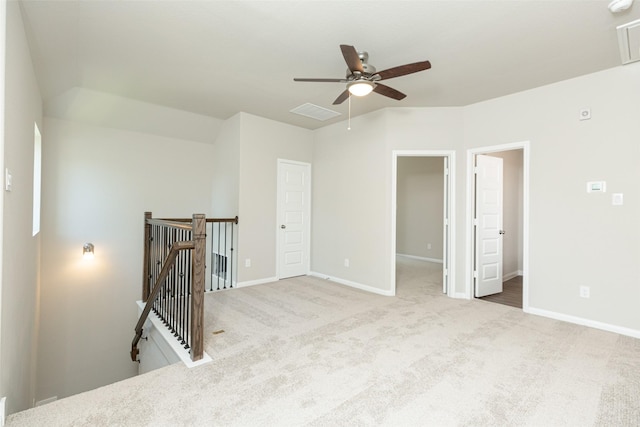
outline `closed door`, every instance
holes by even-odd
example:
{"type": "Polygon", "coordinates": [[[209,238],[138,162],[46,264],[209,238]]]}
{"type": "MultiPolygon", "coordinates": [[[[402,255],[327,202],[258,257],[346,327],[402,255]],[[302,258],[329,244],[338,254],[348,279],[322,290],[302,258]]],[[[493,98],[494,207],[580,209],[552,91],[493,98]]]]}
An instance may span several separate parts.
{"type": "Polygon", "coordinates": [[[278,160],[278,169],[278,275],[280,279],[308,274],[309,270],[309,256],[310,246],[309,242],[310,226],[310,165],[305,163],[292,162],[284,160],[278,160]]]}
{"type": "Polygon", "coordinates": [[[477,155],[476,160],[476,214],[474,222],[476,228],[475,237],[475,244],[476,262],[474,274],[475,280],[475,298],[502,292],[503,263],[502,258],[503,247],[502,236],[504,232],[502,228],[503,224],[503,159],[484,155],[477,155]]]}

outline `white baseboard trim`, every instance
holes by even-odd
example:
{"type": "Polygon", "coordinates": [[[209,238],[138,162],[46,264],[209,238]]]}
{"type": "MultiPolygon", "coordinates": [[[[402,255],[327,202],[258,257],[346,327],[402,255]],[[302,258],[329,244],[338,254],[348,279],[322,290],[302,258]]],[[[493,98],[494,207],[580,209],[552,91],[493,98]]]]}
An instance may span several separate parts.
{"type": "Polygon", "coordinates": [[[528,313],[558,320],[602,330],[636,338],[640,338],[640,330],[636,330],[620,326],[605,323],[592,320],[541,309],[529,307],[523,310],[528,313]]]}
{"type": "Polygon", "coordinates": [[[437,263],[443,263],[443,260],[441,259],[430,258],[417,256],[397,253],[396,255],[402,257],[419,260],[437,263]]]}
{"type": "Polygon", "coordinates": [[[510,280],[515,277],[520,276],[522,276],[522,272],[520,271],[514,271],[516,272],[512,272],[505,274],[503,274],[503,282],[510,280]]]}
{"type": "MultiPolygon", "coordinates": [[[[186,367],[191,368],[211,362],[212,358],[205,352],[203,352],[203,358],[197,361],[192,361],[189,353],[177,340],[174,336],[164,324],[162,320],[152,311],[148,315],[148,321],[150,321],[155,329],[161,336],[165,342],[184,364],[186,367]]],[[[138,313],[141,314],[146,304],[139,300],[137,303],[139,309],[138,313]]]]}
{"type": "Polygon", "coordinates": [[[465,292],[456,292],[452,294],[452,298],[457,299],[467,299],[468,301],[469,297],[468,294],[465,292]]]}
{"type": "Polygon", "coordinates": [[[334,282],[344,285],[362,290],[373,293],[385,296],[395,296],[395,293],[392,291],[388,291],[377,288],[371,286],[348,280],[334,277],[324,274],[317,272],[309,272],[309,275],[334,282]]]}
{"type": "Polygon", "coordinates": [[[258,285],[275,282],[279,280],[277,277],[272,277],[268,278],[260,279],[255,280],[239,282],[236,283],[235,287],[239,288],[253,286],[258,285]]]}
{"type": "Polygon", "coordinates": [[[51,397],[35,402],[35,407],[36,407],[51,403],[57,400],[57,396],[52,396],[54,397],[51,397]]]}

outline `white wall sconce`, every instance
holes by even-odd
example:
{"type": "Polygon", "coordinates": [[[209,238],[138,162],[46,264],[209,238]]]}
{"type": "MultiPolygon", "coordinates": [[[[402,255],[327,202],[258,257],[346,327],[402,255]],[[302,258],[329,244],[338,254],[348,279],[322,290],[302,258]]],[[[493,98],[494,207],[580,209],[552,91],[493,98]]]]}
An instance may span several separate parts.
{"type": "Polygon", "coordinates": [[[83,247],[83,258],[86,259],[93,259],[94,257],[94,245],[91,243],[85,243],[83,247]]]}

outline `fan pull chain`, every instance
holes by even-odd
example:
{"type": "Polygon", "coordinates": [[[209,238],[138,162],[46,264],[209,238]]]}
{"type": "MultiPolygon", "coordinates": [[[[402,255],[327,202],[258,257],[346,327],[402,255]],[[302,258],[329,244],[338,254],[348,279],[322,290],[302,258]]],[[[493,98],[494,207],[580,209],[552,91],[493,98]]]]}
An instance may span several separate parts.
{"type": "Polygon", "coordinates": [[[349,92],[348,103],[348,126],[347,130],[351,130],[350,122],[351,120],[351,95],[349,92]]]}

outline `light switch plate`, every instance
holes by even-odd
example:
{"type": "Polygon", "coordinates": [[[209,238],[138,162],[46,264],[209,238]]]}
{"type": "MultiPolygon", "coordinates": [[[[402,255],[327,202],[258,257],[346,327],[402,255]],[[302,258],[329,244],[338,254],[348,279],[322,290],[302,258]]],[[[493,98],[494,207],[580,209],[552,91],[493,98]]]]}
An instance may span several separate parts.
{"type": "Polygon", "coordinates": [[[11,172],[7,167],[5,170],[5,190],[9,192],[12,190],[12,177],[11,172]]]}
{"type": "Polygon", "coordinates": [[[612,195],[612,205],[616,206],[620,206],[623,205],[623,193],[615,193],[613,194],[612,195]]]}
{"type": "Polygon", "coordinates": [[[606,182],[604,181],[594,181],[590,182],[587,182],[587,191],[588,193],[599,192],[606,192],[606,182]]]}

